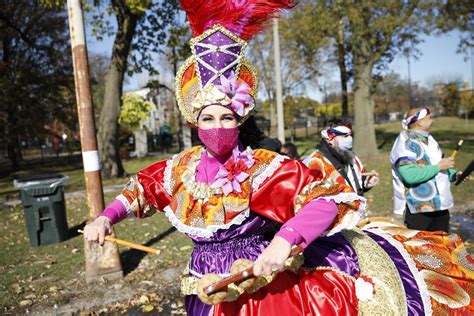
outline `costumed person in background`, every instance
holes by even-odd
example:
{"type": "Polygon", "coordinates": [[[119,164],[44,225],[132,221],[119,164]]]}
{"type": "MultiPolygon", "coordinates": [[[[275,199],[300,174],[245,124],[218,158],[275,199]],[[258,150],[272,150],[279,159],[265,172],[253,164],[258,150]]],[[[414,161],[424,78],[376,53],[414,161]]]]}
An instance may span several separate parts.
{"type": "Polygon", "coordinates": [[[429,108],[414,108],[409,111],[402,123],[404,129],[397,138],[392,148],[390,157],[392,168],[392,179],[394,195],[394,214],[404,215],[405,225],[409,228],[428,231],[444,231],[449,233],[449,210],[453,205],[453,199],[450,187],[450,182],[455,182],[457,177],[454,158],[445,158],[437,142],[429,133],[433,122],[429,108]]]}
{"type": "Polygon", "coordinates": [[[352,126],[350,121],[342,117],[333,117],[326,123],[326,127],[321,130],[321,140],[314,152],[307,156],[303,162],[311,169],[320,171],[325,179],[330,178],[334,181],[346,184],[345,188],[349,192],[354,192],[361,196],[366,192],[379,183],[379,176],[377,172],[373,171],[371,175],[365,177],[366,170],[359,158],[355,154],[352,149],[352,126]]]}
{"type": "Polygon", "coordinates": [[[278,153],[280,153],[282,146],[281,142],[276,138],[264,137],[260,143],[259,148],[265,149],[278,153]]]}
{"type": "MultiPolygon", "coordinates": [[[[474,302],[472,298],[472,288],[474,280],[474,260],[467,252],[459,236],[452,234],[418,231],[392,225],[380,225],[380,227],[368,228],[358,237],[365,240],[365,249],[351,239],[351,234],[360,231],[353,229],[351,233],[343,230],[342,234],[351,247],[357,254],[359,266],[366,276],[377,270],[387,276],[392,273],[388,267],[395,264],[399,277],[403,284],[405,297],[398,303],[401,309],[396,312],[395,305],[384,306],[385,302],[376,307],[368,303],[373,303],[380,289],[376,286],[373,299],[359,299],[359,310],[368,314],[413,315],[460,315],[474,312],[474,302]],[[388,255],[391,260],[380,262],[384,255],[388,255]]],[[[358,192],[359,195],[379,182],[378,174],[371,180],[357,175],[366,171],[361,163],[351,150],[352,146],[352,127],[349,121],[342,118],[334,118],[328,122],[327,126],[321,133],[322,139],[316,150],[305,159],[304,163],[311,169],[321,172],[325,182],[337,183],[339,192],[358,192]],[[352,177],[342,175],[339,170],[348,170],[351,161],[354,168],[350,173],[352,177]],[[359,186],[353,181],[358,178],[359,186]]],[[[332,237],[321,237],[313,242],[312,247],[339,249],[333,243],[336,239],[336,235],[332,237]]],[[[339,198],[338,207],[340,211],[349,205],[339,198]]],[[[392,289],[392,293],[386,296],[399,295],[399,290],[392,289]]],[[[379,279],[375,283],[381,285],[379,279]]]]}
{"type": "Polygon", "coordinates": [[[299,160],[300,158],[296,145],[292,143],[285,143],[284,145],[283,143],[280,153],[287,156],[292,159],[296,159],[299,160]]]}
{"type": "MultiPolygon", "coordinates": [[[[142,170],[133,178],[114,202],[105,209],[99,217],[85,227],[84,236],[88,241],[101,243],[113,224],[127,217],[146,217],[163,211],[170,222],[193,241],[194,249],[182,279],[182,290],[188,315],[348,315],[385,313],[397,315],[413,311],[417,315],[432,309],[425,279],[420,276],[415,264],[400,241],[374,233],[370,236],[354,228],[361,218],[365,203],[364,198],[352,192],[340,192],[340,184],[322,180],[321,172],[308,169],[300,162],[264,149],[251,149],[259,135],[251,117],[255,105],[256,77],[251,65],[243,56],[246,43],[278,11],[292,7],[292,1],[211,1],[181,0],[181,6],[186,12],[193,31],[192,55],[179,70],[176,80],[176,91],[179,108],[187,122],[197,127],[199,136],[204,145],[183,152],[168,160],[158,162],[142,170]],[[207,296],[200,285],[203,280],[215,280],[240,270],[239,264],[252,268],[257,277],[243,283],[229,285],[224,296],[207,296]],[[288,258],[293,245],[304,247],[304,254],[288,258]],[[283,224],[275,235],[274,222],[283,224]]],[[[456,289],[458,308],[471,308],[464,277],[456,264],[449,268],[457,277],[457,283],[446,277],[456,289]]]]}

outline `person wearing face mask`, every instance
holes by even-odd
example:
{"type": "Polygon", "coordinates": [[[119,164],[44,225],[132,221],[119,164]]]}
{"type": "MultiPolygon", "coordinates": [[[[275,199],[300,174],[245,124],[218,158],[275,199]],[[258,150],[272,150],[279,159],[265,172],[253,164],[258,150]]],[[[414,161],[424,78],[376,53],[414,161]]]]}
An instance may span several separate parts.
{"type": "Polygon", "coordinates": [[[429,108],[414,108],[409,111],[402,123],[404,129],[397,138],[392,148],[390,157],[392,168],[392,173],[394,196],[394,214],[404,215],[405,224],[408,228],[429,231],[442,231],[449,232],[449,210],[453,205],[453,199],[450,187],[450,182],[455,182],[457,177],[454,158],[445,158],[437,142],[429,133],[433,122],[429,108]]]}
{"type": "MultiPolygon", "coordinates": [[[[407,263],[410,249],[399,252],[404,246],[391,239],[375,233],[368,235],[354,228],[364,213],[365,199],[352,191],[345,190],[342,185],[325,179],[323,170],[311,170],[301,162],[265,149],[259,149],[261,134],[253,118],[257,81],[254,69],[244,57],[246,42],[261,28],[264,21],[270,21],[279,10],[292,7],[295,3],[285,0],[219,1],[180,0],[181,6],[185,10],[193,32],[191,43],[193,55],[181,66],[176,76],[176,95],[178,106],[187,123],[197,128],[203,146],[197,146],[140,170],[128,183],[117,198],[92,222],[84,227],[84,239],[102,244],[112,225],[128,217],[145,218],[160,212],[179,231],[191,239],[194,247],[181,281],[181,290],[184,298],[187,315],[371,315],[382,313],[389,315],[396,310],[414,310],[413,315],[422,314],[430,308],[430,297],[416,281],[421,277],[407,263]],[[206,296],[201,281],[226,277],[235,272],[241,264],[253,269],[252,285],[236,282],[228,286],[224,296],[206,296]],[[290,252],[295,245],[304,248],[303,254],[290,258],[290,252]],[[412,290],[407,298],[404,288],[412,290]]],[[[450,271],[458,271],[454,264],[450,271]]],[[[460,307],[467,306],[464,299],[460,307]]]]}
{"type": "Polygon", "coordinates": [[[346,212],[351,211],[350,217],[359,217],[364,198],[348,194],[345,199],[353,202],[350,209],[339,209],[332,196],[338,194],[336,186],[327,185],[328,191],[319,187],[321,174],[307,168],[300,162],[271,151],[258,148],[263,137],[253,118],[257,80],[254,69],[244,57],[243,50],[252,34],[261,29],[266,9],[269,21],[280,9],[292,7],[293,1],[266,1],[257,5],[241,1],[233,5],[221,3],[222,10],[214,11],[212,17],[220,16],[221,22],[232,16],[226,24],[207,22],[206,6],[215,1],[208,1],[198,5],[193,0],[180,2],[188,14],[194,34],[191,43],[193,54],[180,68],[176,76],[176,96],[179,108],[187,123],[196,128],[202,144],[180,153],[170,159],[158,162],[139,171],[129,182],[113,202],[92,222],[84,227],[84,239],[103,244],[105,236],[111,232],[111,226],[128,217],[144,218],[162,212],[177,230],[192,239],[194,248],[182,282],[188,315],[221,314],[235,314],[237,310],[258,314],[262,309],[266,315],[280,314],[286,305],[290,314],[299,314],[318,307],[319,292],[325,292],[327,305],[324,310],[333,314],[353,314],[357,309],[357,300],[352,279],[334,271],[337,267],[304,272],[298,269],[302,262],[293,267],[297,273],[285,270],[292,247],[298,245],[306,249],[320,234],[331,235],[355,226],[356,221],[343,221],[346,212]],[[246,259],[253,263],[254,274],[261,278],[258,286],[251,292],[233,298],[234,302],[224,302],[213,306],[198,300],[196,282],[206,274],[229,275],[232,266],[237,259],[246,259]],[[341,288],[337,294],[325,289],[332,284],[341,288]],[[338,302],[342,296],[347,303],[341,306],[338,302]],[[281,226],[275,233],[275,227],[278,222],[281,226]]]}
{"type": "Polygon", "coordinates": [[[335,117],[328,120],[326,126],[321,132],[321,141],[318,145],[315,151],[306,157],[303,162],[310,168],[323,172],[326,178],[331,178],[335,181],[344,185],[346,191],[354,192],[361,196],[367,191],[379,183],[379,176],[377,172],[372,172],[371,176],[365,176],[366,170],[362,163],[352,150],[352,126],[349,121],[341,117],[335,117]]]}

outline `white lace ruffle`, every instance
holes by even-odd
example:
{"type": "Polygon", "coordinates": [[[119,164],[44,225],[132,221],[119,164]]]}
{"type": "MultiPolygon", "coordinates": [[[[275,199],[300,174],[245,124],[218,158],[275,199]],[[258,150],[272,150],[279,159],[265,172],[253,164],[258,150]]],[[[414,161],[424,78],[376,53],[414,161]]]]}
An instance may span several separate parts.
{"type": "Polygon", "coordinates": [[[165,214],[172,225],[179,231],[186,234],[198,237],[210,238],[218,230],[223,229],[227,229],[231,226],[240,224],[248,217],[250,212],[249,208],[245,209],[230,222],[226,224],[218,225],[210,225],[204,228],[199,227],[195,227],[187,225],[181,222],[179,218],[177,218],[170,206],[166,206],[164,210],[165,214]]]}
{"type": "Polygon", "coordinates": [[[252,186],[252,191],[255,192],[259,189],[260,185],[268,178],[271,177],[280,166],[282,162],[286,159],[290,159],[286,156],[282,155],[277,155],[268,166],[268,167],[257,176],[253,179],[252,186]]]}
{"type": "Polygon", "coordinates": [[[120,200],[120,201],[124,206],[126,208],[127,218],[131,218],[135,217],[135,216],[127,199],[121,194],[117,196],[116,199],[120,200]]]}
{"type": "Polygon", "coordinates": [[[165,191],[170,195],[172,195],[171,182],[171,175],[172,167],[174,160],[177,156],[178,155],[174,155],[171,159],[167,160],[163,178],[164,186],[165,191]]]}
{"type": "Polygon", "coordinates": [[[360,196],[355,193],[340,193],[336,195],[324,196],[319,197],[328,201],[333,200],[337,203],[344,203],[359,200],[360,204],[359,208],[355,211],[351,211],[344,215],[341,222],[330,230],[322,234],[324,236],[330,236],[340,232],[345,229],[351,229],[355,227],[365,215],[366,207],[366,200],[364,197],[360,196]]]}
{"type": "Polygon", "coordinates": [[[382,230],[378,229],[368,229],[368,231],[377,235],[382,238],[383,238],[398,250],[407,264],[410,271],[414,277],[420,292],[421,297],[423,304],[424,311],[424,315],[428,316],[432,316],[432,308],[430,296],[428,292],[427,286],[425,282],[421,276],[417,268],[415,263],[401,243],[393,238],[393,237],[382,230]]]}

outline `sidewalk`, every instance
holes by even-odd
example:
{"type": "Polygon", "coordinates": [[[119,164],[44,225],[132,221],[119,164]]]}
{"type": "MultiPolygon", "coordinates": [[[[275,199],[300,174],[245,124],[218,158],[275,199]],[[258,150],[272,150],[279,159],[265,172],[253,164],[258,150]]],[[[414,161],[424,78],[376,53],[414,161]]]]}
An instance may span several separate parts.
{"type": "MultiPolygon", "coordinates": [[[[104,187],[103,189],[104,193],[109,193],[118,192],[122,190],[124,186],[124,184],[120,184],[116,185],[113,185],[104,187]]],[[[85,189],[80,191],[70,192],[65,193],[65,199],[71,198],[86,197],[86,193],[85,189]]],[[[14,199],[16,200],[12,200],[0,202],[0,207],[7,206],[15,206],[21,204],[21,200],[19,199],[14,199]]]]}

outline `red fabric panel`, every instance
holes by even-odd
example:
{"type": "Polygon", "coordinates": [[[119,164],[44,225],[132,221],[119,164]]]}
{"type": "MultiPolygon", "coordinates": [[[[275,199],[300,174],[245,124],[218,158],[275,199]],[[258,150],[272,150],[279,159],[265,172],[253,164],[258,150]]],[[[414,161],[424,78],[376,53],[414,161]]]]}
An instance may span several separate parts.
{"type": "Polygon", "coordinates": [[[305,186],[310,183],[321,178],[319,171],[309,169],[299,161],[293,160],[285,160],[279,168],[274,173],[274,174],[262,183],[257,191],[252,193],[250,204],[250,209],[255,212],[265,217],[281,223],[285,222],[294,216],[294,211],[295,201],[298,195],[305,186]]]}
{"type": "Polygon", "coordinates": [[[227,302],[215,306],[213,315],[237,315],[241,316],[246,315],[322,315],[326,316],[337,315],[357,315],[358,311],[358,302],[355,293],[354,281],[331,270],[316,270],[311,272],[307,272],[300,270],[297,275],[287,271],[278,274],[275,280],[265,287],[250,295],[247,292],[240,296],[238,300],[234,302],[227,302]]]}
{"type": "Polygon", "coordinates": [[[162,211],[166,206],[170,204],[171,197],[165,190],[163,186],[163,182],[164,170],[165,170],[167,161],[165,160],[156,163],[146,168],[141,170],[137,175],[137,177],[144,190],[144,194],[149,203],[154,206],[157,210],[162,211]]]}

